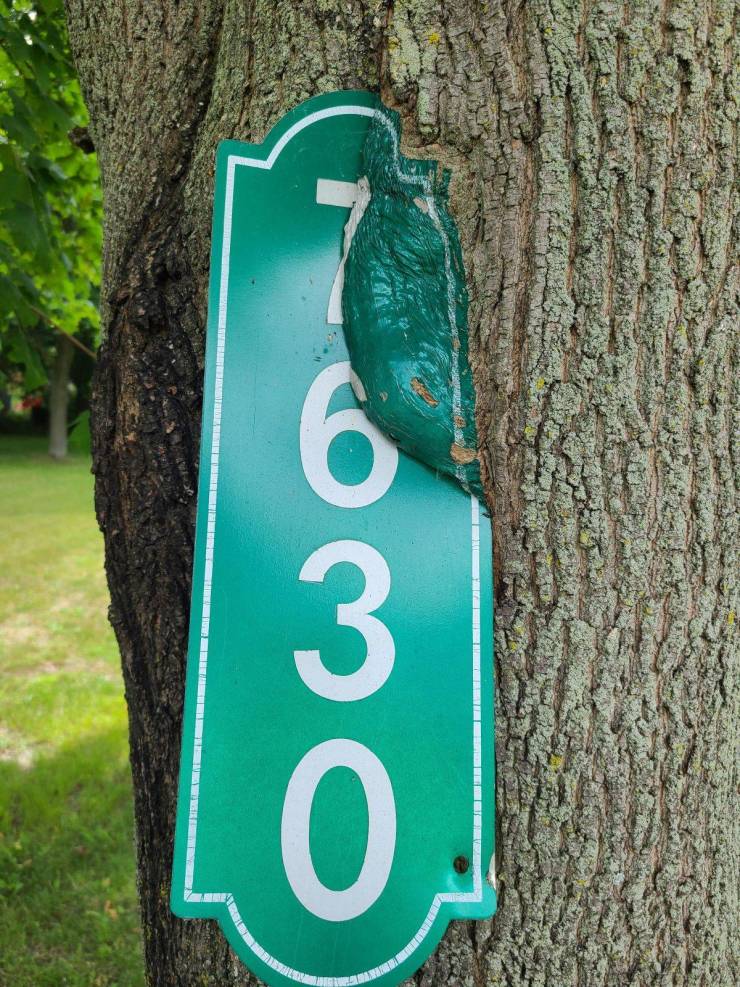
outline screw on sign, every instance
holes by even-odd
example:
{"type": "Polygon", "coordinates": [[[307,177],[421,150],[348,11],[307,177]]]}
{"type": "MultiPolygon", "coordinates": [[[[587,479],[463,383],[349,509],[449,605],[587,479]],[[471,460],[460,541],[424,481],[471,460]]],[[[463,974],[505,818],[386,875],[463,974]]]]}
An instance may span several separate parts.
{"type": "Polygon", "coordinates": [[[317,97],[291,111],[258,147],[226,141],[218,151],[201,466],[178,816],[171,896],[173,910],[184,918],[215,918],[244,964],[269,984],[312,984],[321,987],[400,983],[425,961],[452,918],[486,918],[496,909],[490,869],[494,832],[491,567],[489,524],[476,499],[401,452],[372,425],[358,405],[364,388],[351,370],[341,328],[342,233],[355,197],[368,123],[381,106],[372,94],[352,92],[317,97]]]}

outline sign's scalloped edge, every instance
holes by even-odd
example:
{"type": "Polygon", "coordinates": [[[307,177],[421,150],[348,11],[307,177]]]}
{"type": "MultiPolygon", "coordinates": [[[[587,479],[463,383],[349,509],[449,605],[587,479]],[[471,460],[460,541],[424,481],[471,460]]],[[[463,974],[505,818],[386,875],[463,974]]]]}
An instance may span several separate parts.
{"type": "MultiPolygon", "coordinates": [[[[417,944],[404,959],[394,964],[396,957],[365,973],[338,977],[320,977],[295,971],[289,979],[316,987],[347,987],[354,984],[397,984],[420,968],[437,947],[452,920],[483,920],[493,916],[497,909],[497,892],[488,872],[482,874],[481,901],[440,900],[445,895],[435,894],[430,912],[434,911],[434,917],[417,944]]],[[[251,163],[264,162],[262,167],[271,168],[270,157],[284,136],[301,121],[321,110],[345,106],[362,106],[373,109],[382,105],[379,94],[366,90],[346,90],[317,95],[300,103],[274,124],[261,142],[256,144],[232,139],[219,140],[216,151],[215,202],[224,193],[230,159],[248,154],[251,163]]],[[[184,867],[174,861],[174,847],[183,841],[178,832],[183,824],[178,812],[173,847],[170,894],[170,910],[180,919],[214,919],[238,957],[246,945],[251,957],[249,969],[268,983],[275,971],[286,977],[277,960],[269,964],[250,946],[238,928],[231,904],[237,906],[229,893],[208,895],[208,900],[187,900],[182,892],[184,867]]],[[[209,279],[208,330],[212,341],[219,321],[219,284],[221,276],[221,258],[216,265],[212,263],[209,279]]],[[[204,411],[201,428],[201,461],[199,465],[199,497],[201,493],[200,470],[210,461],[212,414],[212,396],[204,394],[204,411]]],[[[190,788],[192,768],[191,759],[181,754],[177,794],[190,788]]],[[[223,211],[214,209],[212,223],[213,243],[223,239],[224,220],[223,211]]],[[[192,624],[186,663],[189,668],[199,634],[192,624]]],[[[207,346],[205,381],[211,377],[210,364],[214,358],[215,343],[207,346]]],[[[193,581],[191,607],[199,612],[201,600],[195,599],[198,589],[193,581]]],[[[182,751],[185,743],[186,718],[183,711],[182,751]]],[[[405,949],[419,938],[420,929],[405,949]]],[[[479,508],[481,518],[485,516],[482,504],[479,508]]]]}
{"type": "Polygon", "coordinates": [[[374,109],[383,105],[379,94],[366,90],[345,90],[321,94],[310,98],[299,104],[274,123],[260,143],[254,143],[232,139],[223,139],[218,142],[216,152],[217,170],[219,165],[233,155],[241,155],[248,150],[251,157],[265,161],[283,136],[297,123],[318,111],[335,107],[359,105],[374,109]]]}

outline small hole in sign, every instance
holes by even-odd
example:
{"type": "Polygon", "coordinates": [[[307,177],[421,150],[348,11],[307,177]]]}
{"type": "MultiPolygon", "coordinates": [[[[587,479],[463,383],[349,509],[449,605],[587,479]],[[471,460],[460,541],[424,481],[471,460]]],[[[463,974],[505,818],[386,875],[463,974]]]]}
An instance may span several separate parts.
{"type": "Polygon", "coordinates": [[[467,857],[463,855],[458,855],[455,859],[453,863],[453,867],[458,874],[463,874],[467,872],[469,868],[469,861],[467,857]]]}

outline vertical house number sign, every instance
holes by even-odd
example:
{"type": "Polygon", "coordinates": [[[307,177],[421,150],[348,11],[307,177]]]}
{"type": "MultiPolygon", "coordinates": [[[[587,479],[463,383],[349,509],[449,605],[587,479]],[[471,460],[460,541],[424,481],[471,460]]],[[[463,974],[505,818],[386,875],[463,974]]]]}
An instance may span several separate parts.
{"type": "Polygon", "coordinates": [[[477,500],[396,449],[365,417],[353,396],[363,384],[350,371],[337,300],[343,232],[360,175],[362,147],[377,97],[347,91],[314,98],[288,113],[260,146],[225,141],[218,150],[200,480],[177,828],[171,894],[172,910],[184,918],[216,918],[239,958],[266,983],[346,987],[357,984],[397,985],[419,967],[437,944],[451,918],[486,918],[496,910],[492,871],[494,820],[491,543],[489,524],[477,500]]]}

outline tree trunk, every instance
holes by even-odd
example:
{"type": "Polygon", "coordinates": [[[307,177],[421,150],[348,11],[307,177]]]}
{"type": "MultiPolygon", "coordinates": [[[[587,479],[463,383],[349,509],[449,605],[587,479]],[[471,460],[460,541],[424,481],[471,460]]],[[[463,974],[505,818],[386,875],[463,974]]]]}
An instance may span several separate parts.
{"type": "Polygon", "coordinates": [[[71,31],[105,186],[104,341],[98,360],[93,426],[97,503],[128,700],[146,965],[151,985],[252,984],[213,923],[179,921],[169,913],[168,896],[188,617],[215,142],[224,137],[258,142],[287,109],[316,92],[371,87],[402,114],[407,153],[438,158],[453,169],[452,210],[460,229],[471,295],[470,323],[483,458],[495,528],[499,911],[493,922],[454,925],[415,981],[425,985],[730,985],[736,974],[737,827],[733,815],[737,672],[732,664],[736,577],[738,448],[730,442],[738,404],[736,269],[732,263],[736,122],[732,90],[733,32],[730,0],[604,3],[338,0],[67,0],[71,31]]]}
{"type": "Polygon", "coordinates": [[[59,335],[56,344],[56,354],[50,382],[49,401],[49,455],[56,459],[66,458],[68,447],[68,415],[70,371],[74,354],[74,346],[67,336],[59,335]]]}

